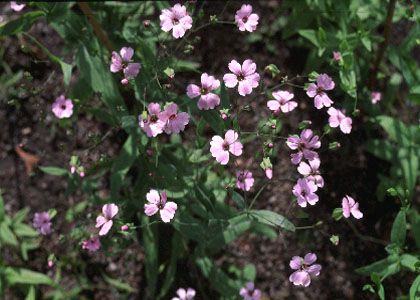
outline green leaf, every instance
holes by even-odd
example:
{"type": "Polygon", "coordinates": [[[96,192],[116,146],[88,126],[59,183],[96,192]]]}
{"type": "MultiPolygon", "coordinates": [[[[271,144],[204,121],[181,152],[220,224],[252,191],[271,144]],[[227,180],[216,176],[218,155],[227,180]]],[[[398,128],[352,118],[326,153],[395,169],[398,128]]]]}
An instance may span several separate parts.
{"type": "Polygon", "coordinates": [[[243,275],[242,275],[246,282],[255,281],[256,277],[256,268],[254,264],[248,264],[244,267],[243,271],[243,275]]]}
{"type": "Polygon", "coordinates": [[[406,225],[407,227],[406,220],[406,212],[402,209],[397,215],[395,219],[394,220],[391,231],[391,242],[396,244],[400,247],[403,247],[405,242],[406,236],[406,225]]]}
{"type": "Polygon", "coordinates": [[[420,215],[415,209],[411,209],[409,212],[409,218],[411,225],[412,235],[414,238],[417,248],[420,249],[420,215]]]}
{"type": "Polygon", "coordinates": [[[146,216],[142,216],[141,218],[143,226],[145,225],[142,229],[143,245],[146,259],[145,262],[145,272],[147,284],[146,294],[145,298],[150,299],[154,299],[156,291],[158,275],[158,236],[157,232],[156,227],[147,225],[149,222],[149,218],[146,216]]]}
{"type": "Polygon", "coordinates": [[[410,195],[414,195],[415,187],[417,180],[419,168],[419,163],[420,149],[418,148],[416,149],[411,147],[409,148],[400,148],[397,155],[399,163],[400,163],[402,172],[404,178],[405,186],[408,190],[410,195]]]}
{"type": "Polygon", "coordinates": [[[133,135],[129,135],[127,139],[122,148],[118,156],[112,165],[111,172],[111,196],[114,198],[118,197],[119,192],[124,180],[125,176],[133,164],[138,154],[137,143],[136,139],[133,135]]]}
{"type": "Polygon", "coordinates": [[[298,32],[299,34],[307,39],[315,45],[315,46],[320,47],[319,40],[318,42],[317,32],[314,30],[308,29],[304,29],[306,30],[299,30],[298,32]]]}
{"type": "Polygon", "coordinates": [[[92,87],[93,91],[101,94],[101,99],[113,112],[116,116],[121,117],[127,114],[127,109],[117,86],[109,70],[109,66],[104,64],[102,60],[97,56],[91,56],[85,46],[81,46],[76,56],[76,61],[80,71],[80,80],[85,85],[92,87]]]}
{"type": "Polygon", "coordinates": [[[416,270],[416,264],[420,262],[419,258],[416,257],[416,256],[409,254],[403,254],[400,259],[401,265],[406,268],[413,272],[417,271],[416,270]]]}
{"type": "Polygon", "coordinates": [[[279,227],[286,230],[294,232],[295,231],[295,227],[293,223],[292,223],[287,219],[283,216],[272,211],[266,210],[250,210],[249,213],[250,216],[256,218],[257,221],[261,223],[275,227],[279,227]]]}
{"type": "Polygon", "coordinates": [[[412,284],[410,288],[409,294],[410,298],[410,300],[419,300],[420,298],[420,275],[418,275],[412,284]]]}
{"type": "Polygon", "coordinates": [[[6,280],[10,285],[19,284],[31,284],[36,285],[40,284],[49,285],[54,285],[53,280],[49,277],[41,273],[26,269],[21,268],[17,268],[7,267],[4,272],[6,280]]]}
{"type": "Polygon", "coordinates": [[[339,221],[343,216],[343,209],[341,208],[336,208],[333,210],[332,217],[335,221],[339,221]]]}
{"type": "Polygon", "coordinates": [[[39,235],[38,232],[31,227],[23,223],[19,223],[13,226],[13,232],[19,237],[36,237],[39,235]]]}
{"type": "Polygon", "coordinates": [[[391,255],[393,256],[388,256],[387,258],[380,260],[366,266],[362,267],[359,268],[355,270],[359,274],[368,276],[373,273],[375,272],[376,273],[383,278],[399,272],[400,268],[399,259],[398,261],[398,256],[395,256],[391,255]]]}
{"type": "Polygon", "coordinates": [[[46,167],[41,167],[40,165],[39,169],[45,173],[50,175],[57,176],[61,176],[69,174],[69,171],[65,169],[61,168],[48,166],[46,167]]]}
{"type": "Polygon", "coordinates": [[[30,286],[27,294],[25,298],[25,300],[36,300],[35,290],[34,286],[30,286]]]}
{"type": "Polygon", "coordinates": [[[33,42],[38,45],[48,57],[51,61],[59,65],[60,66],[63,73],[63,79],[65,86],[69,86],[71,78],[72,69],[72,65],[68,64],[63,61],[58,57],[53,54],[43,45],[36,39],[32,36],[28,34],[25,34],[25,36],[29,37],[32,41],[33,42]]]}
{"type": "Polygon", "coordinates": [[[213,287],[224,297],[236,297],[240,288],[240,285],[234,281],[220,268],[213,263],[211,259],[205,256],[201,256],[200,258],[197,258],[196,263],[205,277],[211,282],[213,287]]]}
{"type": "Polygon", "coordinates": [[[211,236],[206,242],[206,248],[208,248],[210,252],[215,252],[236,239],[245,232],[250,229],[251,223],[250,219],[245,215],[240,215],[227,220],[228,223],[225,227],[224,224],[220,223],[217,224],[217,230],[216,234],[212,234],[211,230],[208,230],[211,236]]]}
{"type": "Polygon", "coordinates": [[[29,208],[27,207],[24,208],[20,210],[13,216],[12,221],[13,224],[18,224],[23,222],[27,216],[29,212],[29,208]]]}
{"type": "Polygon", "coordinates": [[[397,151],[394,145],[389,142],[389,141],[377,139],[372,139],[374,140],[369,140],[366,145],[368,151],[379,158],[386,161],[392,162],[396,156],[397,155],[397,151]]]}
{"type": "Polygon", "coordinates": [[[9,227],[6,223],[7,222],[2,222],[0,225],[0,241],[1,241],[6,244],[8,244],[14,246],[18,246],[18,241],[16,238],[16,237],[9,227]]]}
{"type": "Polygon", "coordinates": [[[245,207],[245,201],[242,195],[241,195],[235,191],[232,191],[232,200],[235,202],[239,209],[243,210],[245,207]]]}
{"type": "Polygon", "coordinates": [[[128,284],[117,279],[114,279],[108,276],[104,273],[102,273],[102,276],[105,282],[109,284],[117,289],[125,292],[132,293],[136,291],[134,288],[133,288],[128,284]]]}
{"type": "Polygon", "coordinates": [[[415,140],[416,135],[419,129],[412,128],[407,126],[402,122],[394,118],[385,115],[381,115],[373,119],[373,121],[378,123],[386,132],[391,139],[402,145],[406,146],[410,146],[415,140]]]}
{"type": "Polygon", "coordinates": [[[0,27],[0,36],[11,35],[25,31],[26,31],[31,28],[31,27],[35,21],[39,18],[45,15],[45,13],[41,11],[34,11],[26,13],[19,18],[15,20],[10,21],[4,25],[0,27]]]}

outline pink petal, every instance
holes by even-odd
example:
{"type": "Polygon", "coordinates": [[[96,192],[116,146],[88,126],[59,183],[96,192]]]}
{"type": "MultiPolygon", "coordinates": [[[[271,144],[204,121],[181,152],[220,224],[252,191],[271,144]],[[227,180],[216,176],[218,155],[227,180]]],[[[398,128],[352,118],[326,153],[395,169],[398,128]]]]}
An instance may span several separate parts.
{"type": "Polygon", "coordinates": [[[110,219],[112,219],[118,212],[118,206],[112,203],[110,204],[105,204],[102,209],[102,212],[105,218],[110,219]]]}
{"type": "Polygon", "coordinates": [[[274,111],[277,111],[280,107],[280,103],[276,100],[270,100],[267,102],[267,106],[270,110],[274,111]]]}
{"type": "Polygon", "coordinates": [[[245,96],[251,93],[252,91],[252,84],[247,80],[241,80],[243,81],[239,81],[238,90],[239,95],[244,96],[245,96]]]}
{"type": "Polygon", "coordinates": [[[342,205],[343,215],[345,218],[349,218],[350,216],[350,206],[349,201],[345,196],[342,200],[342,205]]]}
{"type": "Polygon", "coordinates": [[[306,94],[310,97],[312,98],[316,96],[317,94],[317,85],[313,83],[312,83],[308,86],[306,94]]]}
{"type": "Polygon", "coordinates": [[[111,220],[109,220],[104,224],[99,232],[99,234],[100,236],[105,235],[108,233],[111,228],[113,224],[113,221],[111,220]]]}
{"type": "Polygon", "coordinates": [[[107,222],[107,219],[104,217],[100,215],[100,217],[99,215],[96,219],[96,223],[95,227],[98,228],[100,227],[107,222]]]}
{"type": "Polygon", "coordinates": [[[231,144],[235,142],[238,138],[238,133],[237,133],[233,130],[228,130],[225,134],[225,139],[224,139],[227,143],[231,144]]]}
{"type": "Polygon", "coordinates": [[[345,119],[341,121],[340,125],[340,129],[343,133],[348,134],[351,132],[352,126],[352,119],[348,117],[345,118],[345,119]]]}
{"type": "Polygon", "coordinates": [[[134,50],[130,47],[123,47],[120,51],[121,56],[123,60],[127,62],[130,61],[133,56],[134,52],[134,50]]]}
{"type": "Polygon", "coordinates": [[[223,78],[225,84],[228,88],[232,88],[236,86],[238,82],[236,74],[228,73],[224,75],[223,78]]]}
{"type": "Polygon", "coordinates": [[[294,269],[295,270],[301,269],[300,268],[302,264],[302,258],[299,256],[293,256],[289,264],[290,268],[294,269]]]}
{"type": "Polygon", "coordinates": [[[229,70],[234,74],[236,75],[240,75],[242,70],[241,66],[236,60],[232,60],[228,65],[229,70]]]}
{"type": "Polygon", "coordinates": [[[252,60],[248,59],[247,59],[243,62],[242,67],[242,72],[245,77],[251,75],[255,73],[256,69],[256,65],[252,60]]]}
{"type": "Polygon", "coordinates": [[[319,275],[322,268],[321,265],[317,264],[313,265],[308,268],[308,272],[312,275],[317,276],[319,275]]]}
{"type": "Polygon", "coordinates": [[[310,166],[305,162],[300,162],[300,163],[297,169],[300,174],[306,176],[310,174],[312,170],[310,166]]]}
{"type": "Polygon", "coordinates": [[[160,214],[162,221],[166,223],[170,222],[173,218],[177,209],[177,204],[173,202],[167,202],[163,209],[160,210],[160,214]]]}
{"type": "Polygon", "coordinates": [[[146,194],[146,198],[149,203],[157,205],[160,201],[160,196],[157,190],[152,189],[146,194]]]}
{"type": "Polygon", "coordinates": [[[151,216],[157,213],[159,209],[157,205],[155,204],[145,204],[144,207],[144,212],[147,216],[151,216]]]}
{"type": "Polygon", "coordinates": [[[312,253],[307,253],[304,257],[304,259],[303,260],[306,265],[310,265],[314,263],[317,259],[317,258],[316,254],[312,253]]]}
{"type": "Polygon", "coordinates": [[[187,96],[190,98],[194,98],[201,95],[200,87],[194,84],[189,84],[187,87],[187,96]]]}

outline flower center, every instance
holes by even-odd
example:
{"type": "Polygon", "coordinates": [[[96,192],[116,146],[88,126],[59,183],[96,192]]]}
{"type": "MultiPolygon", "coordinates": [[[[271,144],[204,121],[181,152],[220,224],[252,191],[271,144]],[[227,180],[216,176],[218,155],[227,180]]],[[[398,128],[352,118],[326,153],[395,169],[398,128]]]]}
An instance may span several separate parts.
{"type": "Polygon", "coordinates": [[[163,201],[159,201],[158,205],[157,205],[160,210],[162,210],[164,208],[164,204],[161,202],[163,201]]]}
{"type": "Polygon", "coordinates": [[[316,90],[318,95],[323,93],[324,89],[323,88],[318,86],[316,90]]]}
{"type": "Polygon", "coordinates": [[[237,74],[237,79],[238,81],[242,81],[246,78],[245,77],[241,72],[238,76],[237,74]]]}
{"type": "Polygon", "coordinates": [[[178,25],[179,23],[179,19],[178,18],[174,18],[172,22],[173,22],[173,25],[178,25]]]}
{"type": "Polygon", "coordinates": [[[248,17],[246,16],[242,18],[242,20],[245,24],[248,20],[248,17]]]}
{"type": "Polygon", "coordinates": [[[63,110],[67,109],[66,108],[66,105],[64,104],[63,104],[59,107],[63,110]]]}
{"type": "Polygon", "coordinates": [[[222,146],[223,150],[228,151],[229,149],[229,143],[225,142],[224,142],[222,146]]]}
{"type": "Polygon", "coordinates": [[[156,123],[158,120],[158,119],[157,115],[151,115],[150,120],[152,123],[156,123]]]}
{"type": "Polygon", "coordinates": [[[208,93],[208,89],[203,87],[202,89],[201,87],[201,94],[204,95],[208,93]]]}
{"type": "Polygon", "coordinates": [[[170,120],[174,120],[176,118],[176,114],[172,114],[169,118],[170,120]]]}
{"type": "Polygon", "coordinates": [[[301,142],[298,144],[298,150],[300,151],[304,151],[302,150],[306,148],[305,143],[301,142]]]}

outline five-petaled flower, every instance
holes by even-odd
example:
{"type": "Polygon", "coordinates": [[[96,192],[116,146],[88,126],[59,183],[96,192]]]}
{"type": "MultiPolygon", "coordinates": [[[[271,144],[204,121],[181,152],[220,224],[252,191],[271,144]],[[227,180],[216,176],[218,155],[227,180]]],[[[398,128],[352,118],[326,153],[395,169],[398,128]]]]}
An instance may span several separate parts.
{"type": "Polygon", "coordinates": [[[357,202],[351,197],[347,195],[342,199],[342,205],[343,215],[345,218],[349,218],[351,214],[353,217],[357,219],[361,219],[363,217],[363,213],[359,211],[359,203],[357,202]]]}
{"type": "Polygon", "coordinates": [[[352,120],[350,117],[346,117],[343,112],[333,107],[330,107],[327,112],[329,115],[329,123],[330,127],[334,128],[339,127],[342,132],[346,134],[350,134],[352,127],[352,120]]]}
{"type": "Polygon", "coordinates": [[[51,219],[48,212],[40,212],[34,214],[33,222],[33,226],[39,233],[43,235],[47,235],[51,233],[51,225],[52,227],[51,219]]]}
{"type": "Polygon", "coordinates": [[[213,157],[215,157],[218,162],[223,165],[227,164],[229,160],[229,152],[236,156],[241,156],[242,152],[243,145],[238,141],[239,137],[237,133],[233,130],[228,130],[225,134],[224,140],[221,136],[214,135],[210,143],[211,147],[210,146],[210,151],[213,157]]]}
{"type": "Polygon", "coordinates": [[[64,95],[62,95],[58,97],[52,105],[52,110],[55,116],[60,119],[64,118],[68,118],[72,116],[73,112],[73,104],[71,99],[66,99],[64,95]]]}
{"type": "Polygon", "coordinates": [[[90,252],[95,252],[100,249],[101,245],[99,238],[100,237],[95,236],[93,237],[89,237],[91,238],[82,241],[82,249],[88,250],[90,252]]]}
{"type": "Polygon", "coordinates": [[[155,214],[159,211],[160,212],[160,216],[163,222],[167,223],[171,221],[174,217],[175,213],[177,209],[177,204],[173,202],[167,200],[167,194],[163,191],[159,193],[157,190],[152,189],[147,193],[146,198],[149,203],[144,205],[144,211],[147,216],[151,216],[155,214]]]}
{"type": "Polygon", "coordinates": [[[129,79],[136,77],[138,75],[140,68],[140,63],[131,63],[134,51],[131,47],[124,47],[120,50],[120,54],[114,51],[112,53],[110,71],[114,73],[118,72],[122,70],[124,74],[125,78],[120,82],[123,84],[127,84],[129,79]]]}
{"type": "Polygon", "coordinates": [[[185,6],[179,4],[175,4],[174,6],[168,9],[163,9],[161,14],[159,18],[160,18],[160,26],[163,31],[168,32],[172,30],[172,34],[174,38],[179,38],[183,37],[186,31],[192,27],[192,19],[190,15],[189,15],[185,6]]]}
{"type": "Polygon", "coordinates": [[[311,276],[319,276],[321,269],[321,265],[317,264],[312,264],[317,260],[317,256],[312,253],[307,253],[304,258],[297,256],[292,257],[289,265],[292,269],[296,271],[291,274],[288,280],[294,284],[294,285],[298,285],[306,287],[310,285],[311,281],[311,276]]]}
{"type": "Polygon", "coordinates": [[[258,24],[259,17],[256,13],[252,13],[252,6],[248,4],[243,4],[240,9],[236,12],[235,17],[235,22],[237,25],[240,31],[246,31],[244,30],[251,32],[255,31],[258,24]]]}
{"type": "Polygon", "coordinates": [[[209,76],[206,72],[201,75],[201,88],[194,84],[189,84],[187,87],[187,96],[190,98],[194,98],[200,96],[199,100],[197,105],[200,110],[206,110],[214,108],[220,104],[220,97],[216,94],[210,92],[220,87],[220,81],[215,79],[213,76],[209,76]]]}
{"type": "Polygon", "coordinates": [[[280,90],[272,93],[272,94],[275,99],[276,100],[269,100],[267,103],[267,107],[271,110],[277,113],[281,110],[284,113],[290,112],[295,109],[298,105],[296,101],[292,101],[290,100],[294,98],[294,94],[287,91],[285,91],[280,90]]]}
{"type": "Polygon", "coordinates": [[[326,74],[321,74],[317,77],[316,82],[316,84],[314,83],[309,84],[308,88],[306,93],[309,97],[314,98],[314,104],[317,109],[320,109],[325,106],[326,107],[330,107],[333,103],[333,102],[328,96],[325,92],[334,89],[335,85],[335,84],[331,77],[330,77],[326,74]]]}
{"type": "Polygon", "coordinates": [[[321,147],[321,143],[318,136],[313,134],[313,131],[310,129],[304,129],[301,133],[300,137],[296,135],[289,136],[286,143],[290,149],[294,150],[298,150],[298,152],[291,154],[291,160],[293,164],[299,164],[303,158],[310,160],[308,161],[318,158],[318,154],[312,149],[317,149],[321,147]]]}
{"type": "Polygon", "coordinates": [[[252,187],[254,184],[254,180],[252,172],[248,170],[244,170],[242,171],[237,171],[236,174],[237,181],[236,182],[236,187],[244,191],[249,191],[252,187]]]}
{"type": "Polygon", "coordinates": [[[305,162],[301,161],[297,169],[300,174],[305,176],[306,179],[313,182],[315,185],[321,188],[324,186],[324,180],[319,171],[320,164],[320,160],[319,158],[315,158],[315,159],[309,161],[309,164],[305,162]]]}
{"type": "Polygon", "coordinates": [[[162,133],[165,127],[166,123],[166,121],[163,115],[163,112],[161,112],[160,105],[157,103],[150,103],[148,106],[148,114],[146,118],[139,116],[139,125],[146,133],[148,137],[155,137],[159,134],[162,133]]]}
{"type": "Polygon", "coordinates": [[[177,297],[173,297],[172,300],[191,300],[195,297],[196,293],[196,292],[194,289],[190,288],[185,289],[183,288],[179,288],[176,293],[177,293],[177,297]]]}
{"type": "Polygon", "coordinates": [[[165,123],[164,130],[167,134],[175,133],[179,133],[185,129],[185,127],[189,122],[189,117],[188,113],[184,112],[177,112],[178,108],[177,104],[172,103],[168,105],[167,105],[161,116],[160,116],[163,122],[165,123]]]}
{"type": "Polygon", "coordinates": [[[317,187],[313,181],[310,181],[305,178],[298,179],[297,183],[296,184],[293,188],[293,195],[297,197],[297,201],[298,205],[302,207],[306,207],[308,202],[310,205],[314,205],[318,202],[319,198],[317,194],[314,193],[317,191],[317,187]]]}
{"type": "Polygon", "coordinates": [[[105,235],[108,233],[111,228],[113,224],[113,220],[112,220],[118,212],[119,210],[118,206],[112,203],[108,204],[103,205],[102,210],[102,215],[99,215],[96,219],[96,223],[95,227],[97,228],[101,228],[99,232],[99,236],[105,235]]]}
{"type": "Polygon", "coordinates": [[[241,288],[239,293],[243,298],[243,300],[260,300],[262,295],[261,291],[260,290],[255,288],[254,282],[247,282],[245,286],[241,288]]]}
{"type": "Polygon", "coordinates": [[[225,84],[228,88],[233,88],[238,84],[238,91],[241,96],[245,96],[251,93],[253,88],[258,87],[260,78],[260,75],[256,71],[256,64],[250,59],[246,59],[241,66],[236,60],[233,60],[229,63],[228,68],[233,73],[228,73],[224,75],[223,79],[225,84]]]}

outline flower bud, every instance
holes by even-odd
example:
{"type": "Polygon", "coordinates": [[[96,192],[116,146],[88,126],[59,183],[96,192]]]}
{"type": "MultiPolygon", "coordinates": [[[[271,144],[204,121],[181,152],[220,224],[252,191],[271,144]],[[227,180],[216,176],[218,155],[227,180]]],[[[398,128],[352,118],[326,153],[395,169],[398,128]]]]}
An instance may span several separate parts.
{"type": "Polygon", "coordinates": [[[272,169],[271,168],[267,168],[265,171],[265,174],[267,178],[271,180],[273,175],[272,169]]]}
{"type": "Polygon", "coordinates": [[[121,226],[121,231],[128,231],[129,227],[127,224],[121,226]]]}
{"type": "Polygon", "coordinates": [[[75,166],[71,166],[70,170],[71,174],[74,174],[76,170],[76,167],[75,166]]]}
{"type": "Polygon", "coordinates": [[[52,260],[48,260],[47,264],[48,266],[48,268],[52,268],[54,265],[54,261],[52,260]]]}
{"type": "Polygon", "coordinates": [[[127,80],[129,79],[125,78],[121,80],[121,84],[126,85],[127,85],[129,81],[127,80]]]}

